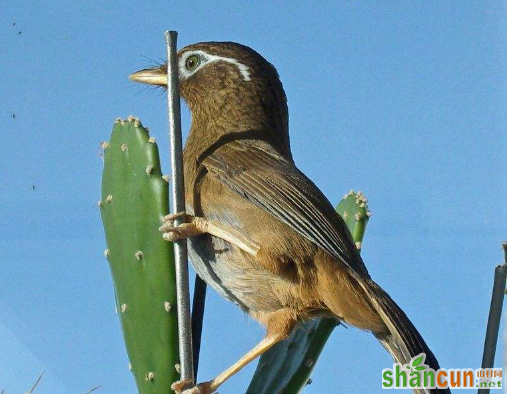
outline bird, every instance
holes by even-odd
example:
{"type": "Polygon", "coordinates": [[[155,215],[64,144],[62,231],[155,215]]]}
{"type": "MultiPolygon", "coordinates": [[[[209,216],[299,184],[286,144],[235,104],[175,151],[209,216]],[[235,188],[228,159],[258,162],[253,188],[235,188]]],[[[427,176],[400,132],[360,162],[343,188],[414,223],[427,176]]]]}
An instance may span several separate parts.
{"type": "MultiPolygon", "coordinates": [[[[165,241],[187,239],[190,260],[198,275],[217,292],[266,327],[266,336],[240,360],[210,381],[197,384],[185,381],[177,382],[171,386],[176,393],[193,394],[210,394],[243,367],[277,343],[287,338],[300,322],[322,316],[333,316],[339,321],[372,333],[397,362],[405,364],[422,352],[426,355],[426,364],[437,371],[440,367],[438,361],[406,314],[371,277],[343,220],[317,186],[296,167],[290,148],[287,99],[276,68],[257,52],[247,46],[232,42],[201,42],[181,48],[177,54],[180,94],[191,111],[191,125],[183,152],[185,196],[185,211],[167,215],[161,228],[165,241]],[[174,219],[182,219],[184,223],[176,225],[174,219]]],[[[163,87],[167,85],[167,63],[135,72],[129,77],[132,81],[163,87]]],[[[415,393],[451,392],[447,389],[416,389],[415,393]]]]}

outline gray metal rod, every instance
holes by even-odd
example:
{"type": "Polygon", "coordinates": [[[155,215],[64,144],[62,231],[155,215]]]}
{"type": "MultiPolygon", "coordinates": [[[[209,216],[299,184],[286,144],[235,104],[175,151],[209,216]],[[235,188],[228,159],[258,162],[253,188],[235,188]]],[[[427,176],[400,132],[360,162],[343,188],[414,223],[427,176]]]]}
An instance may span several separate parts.
{"type": "MultiPolygon", "coordinates": [[[[166,31],[164,35],[166,40],[168,67],[167,90],[169,122],[169,132],[171,167],[171,194],[172,212],[177,213],[185,210],[182,146],[180,102],[178,73],[177,50],[177,31],[166,31]]],[[[174,243],[175,264],[176,272],[178,327],[179,342],[180,374],[181,380],[194,379],[193,366],[192,340],[190,308],[187,244],[186,240],[180,240],[174,243]]],[[[175,225],[180,224],[182,220],[176,219],[175,225]]]]}
{"type": "MultiPolygon", "coordinates": [[[[503,303],[505,295],[507,272],[507,243],[503,243],[505,258],[505,264],[495,267],[495,272],[492,296],[486,334],[482,363],[481,368],[493,368],[496,350],[503,303]]],[[[478,390],[478,394],[488,394],[491,390],[488,388],[482,388],[478,390]]]]}

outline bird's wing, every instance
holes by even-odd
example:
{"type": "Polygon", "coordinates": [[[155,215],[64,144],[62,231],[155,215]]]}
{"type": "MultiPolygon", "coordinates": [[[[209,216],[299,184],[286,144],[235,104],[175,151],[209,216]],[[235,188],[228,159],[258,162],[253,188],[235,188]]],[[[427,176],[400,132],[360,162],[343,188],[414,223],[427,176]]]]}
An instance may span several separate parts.
{"type": "Polygon", "coordinates": [[[338,259],[362,277],[369,277],[367,270],[357,250],[350,234],[343,220],[336,212],[328,200],[312,181],[296,168],[293,162],[286,159],[269,144],[258,140],[235,140],[208,150],[198,160],[210,174],[231,189],[285,223],[312,242],[338,259]]]}

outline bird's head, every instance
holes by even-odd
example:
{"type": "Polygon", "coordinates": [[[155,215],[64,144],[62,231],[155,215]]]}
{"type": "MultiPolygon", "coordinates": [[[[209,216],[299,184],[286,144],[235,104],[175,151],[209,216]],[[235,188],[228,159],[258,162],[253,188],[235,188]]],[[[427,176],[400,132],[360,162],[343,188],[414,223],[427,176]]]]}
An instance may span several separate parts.
{"type": "MultiPolygon", "coordinates": [[[[228,42],[206,42],[189,45],[178,52],[178,69],[181,95],[191,110],[193,123],[212,125],[230,132],[255,130],[266,131],[288,147],[288,120],[286,98],[283,88],[275,68],[259,54],[250,48],[236,43],[228,42]]],[[[141,70],[129,76],[132,81],[165,87],[167,83],[167,64],[158,67],[141,70]]]]}

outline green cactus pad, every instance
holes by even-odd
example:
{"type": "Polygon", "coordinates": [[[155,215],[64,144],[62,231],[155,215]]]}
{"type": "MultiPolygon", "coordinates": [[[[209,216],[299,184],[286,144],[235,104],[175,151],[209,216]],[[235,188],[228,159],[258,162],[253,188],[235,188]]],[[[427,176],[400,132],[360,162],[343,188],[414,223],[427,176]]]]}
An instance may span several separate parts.
{"type": "MultiPolygon", "coordinates": [[[[310,375],[329,337],[336,325],[336,320],[327,318],[320,318],[303,323],[288,339],[276,345],[261,357],[254,375],[246,394],[293,394],[300,393],[308,383],[310,375]]],[[[360,248],[370,214],[367,207],[367,200],[361,192],[356,193],[351,190],[338,205],[335,209],[344,219],[357,247],[360,248]]]]}
{"type": "Polygon", "coordinates": [[[118,119],[114,125],[110,141],[102,144],[104,151],[104,167],[102,179],[102,198],[99,203],[106,237],[107,248],[105,254],[109,262],[113,278],[117,310],[120,320],[132,372],[140,394],[171,394],[170,384],[180,379],[175,367],[178,361],[176,299],[173,245],[164,241],[158,229],[168,211],[168,183],[162,176],[158,150],[155,140],[149,137],[148,131],[135,117],[129,117],[126,121],[118,119]]]}

